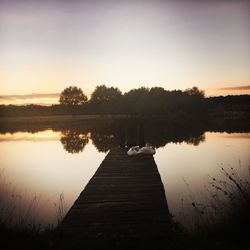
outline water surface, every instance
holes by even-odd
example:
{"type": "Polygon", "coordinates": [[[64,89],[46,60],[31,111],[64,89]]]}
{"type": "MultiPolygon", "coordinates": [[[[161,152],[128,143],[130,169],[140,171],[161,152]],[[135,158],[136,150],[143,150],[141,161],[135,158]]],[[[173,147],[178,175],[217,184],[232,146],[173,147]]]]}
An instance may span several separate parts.
{"type": "MultiPolygon", "coordinates": [[[[1,182],[2,196],[6,196],[3,200],[10,203],[6,194],[14,193],[22,198],[23,203],[29,203],[34,197],[38,197],[36,211],[36,216],[45,224],[56,224],[58,212],[58,204],[61,193],[64,198],[65,212],[69,209],[94,174],[110,148],[116,145],[118,135],[110,130],[86,131],[78,130],[58,130],[46,129],[42,131],[5,133],[0,134],[1,182]]],[[[211,177],[221,178],[220,165],[229,170],[232,167],[236,169],[239,175],[243,177],[249,174],[248,169],[250,162],[250,133],[205,132],[195,135],[176,136],[170,135],[163,137],[151,135],[145,137],[148,142],[149,138],[157,147],[155,158],[164,186],[170,211],[177,219],[182,220],[183,202],[190,205],[194,198],[201,202],[207,202],[203,192],[211,177]]]]}

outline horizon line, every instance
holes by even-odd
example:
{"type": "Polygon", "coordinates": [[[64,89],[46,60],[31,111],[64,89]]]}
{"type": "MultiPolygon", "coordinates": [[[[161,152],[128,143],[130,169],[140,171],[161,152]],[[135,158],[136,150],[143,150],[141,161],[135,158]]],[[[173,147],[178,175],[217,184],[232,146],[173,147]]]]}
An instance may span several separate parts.
{"type": "MultiPolygon", "coordinates": [[[[0,95],[0,99],[6,98],[11,99],[19,99],[40,98],[44,98],[59,97],[61,93],[62,92],[58,93],[58,92],[56,93],[37,93],[19,94],[6,94],[0,95]]],[[[234,90],[250,90],[250,85],[242,85],[240,86],[224,87],[208,89],[207,90],[216,90],[214,91],[227,90],[229,91],[234,90]]],[[[164,87],[165,90],[170,91],[179,90],[184,91],[186,90],[176,89],[165,89],[164,87]]],[[[206,94],[206,90],[203,90],[203,89],[198,86],[195,87],[197,87],[201,90],[205,91],[206,94]]],[[[97,86],[99,86],[98,84],[97,86]]],[[[142,85],[141,87],[143,87],[142,85]]],[[[155,87],[157,87],[156,85],[155,87]]]]}

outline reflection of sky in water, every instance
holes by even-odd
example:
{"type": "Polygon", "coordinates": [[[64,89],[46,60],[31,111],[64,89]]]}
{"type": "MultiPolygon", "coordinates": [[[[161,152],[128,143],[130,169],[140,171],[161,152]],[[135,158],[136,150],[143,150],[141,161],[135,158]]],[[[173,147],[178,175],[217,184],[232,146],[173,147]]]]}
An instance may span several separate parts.
{"type": "MultiPolygon", "coordinates": [[[[35,133],[20,132],[12,134],[8,133],[4,135],[0,135],[0,149],[1,167],[4,171],[7,181],[12,183],[12,187],[15,191],[31,199],[35,195],[41,196],[40,200],[41,206],[39,213],[50,222],[56,219],[56,209],[53,203],[58,203],[60,193],[64,194],[66,209],[69,209],[75,200],[79,195],[95,172],[106,155],[97,151],[96,147],[92,144],[91,135],[88,133],[88,142],[83,151],[78,154],[70,154],[65,151],[60,141],[61,132],[46,131],[35,133]]],[[[225,168],[234,167],[238,169],[240,159],[242,168],[238,170],[240,175],[248,174],[246,170],[250,162],[250,133],[245,134],[235,133],[230,134],[224,133],[213,133],[207,132],[205,142],[196,146],[184,143],[177,144],[169,143],[164,147],[157,149],[155,158],[166,192],[170,210],[174,215],[178,215],[179,211],[181,197],[188,203],[190,194],[184,181],[188,183],[191,191],[197,198],[208,182],[208,175],[217,177],[219,173],[219,167],[222,163],[225,168]]]]}
{"type": "Polygon", "coordinates": [[[181,210],[181,199],[184,199],[185,204],[191,204],[193,198],[202,203],[206,203],[206,197],[201,197],[205,192],[205,186],[208,186],[209,176],[223,179],[223,176],[220,171],[219,167],[223,165],[224,168],[228,170],[232,167],[236,169],[239,175],[245,177],[248,175],[248,167],[250,163],[250,133],[233,133],[231,134],[223,133],[205,132],[206,141],[198,146],[188,145],[185,143],[176,144],[170,143],[163,148],[158,149],[155,158],[165,189],[170,211],[177,216],[181,210]]]}
{"type": "Polygon", "coordinates": [[[13,135],[12,133],[0,134],[0,141],[18,141],[22,140],[27,141],[54,141],[54,140],[58,141],[60,138],[60,132],[55,132],[52,130],[48,130],[44,131],[35,133],[23,132],[15,132],[13,135]]]}
{"type": "MultiPolygon", "coordinates": [[[[23,195],[26,189],[28,194],[32,199],[35,194],[42,196],[41,203],[51,200],[47,204],[48,211],[46,216],[53,218],[56,213],[54,203],[59,201],[59,196],[62,192],[64,194],[66,209],[70,207],[93,175],[104,158],[106,154],[98,152],[91,142],[85,147],[83,152],[79,154],[68,154],[63,148],[59,140],[59,133],[54,133],[49,131],[34,134],[22,133],[13,134],[13,139],[9,138],[10,140],[0,142],[1,169],[4,169],[4,173],[8,182],[12,183],[14,188],[23,195]],[[49,140],[57,136],[58,140],[49,140]],[[28,135],[27,140],[24,140],[24,135],[28,135]],[[22,140],[14,140],[18,138],[22,138],[22,140]],[[46,141],[42,140],[46,137],[46,141]]],[[[7,137],[11,136],[8,133],[7,137]]]]}

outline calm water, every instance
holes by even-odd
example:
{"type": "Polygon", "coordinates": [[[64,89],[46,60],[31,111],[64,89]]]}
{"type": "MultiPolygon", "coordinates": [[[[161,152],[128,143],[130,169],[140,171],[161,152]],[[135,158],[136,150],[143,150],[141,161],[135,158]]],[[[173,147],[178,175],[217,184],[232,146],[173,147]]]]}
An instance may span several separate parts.
{"type": "MultiPolygon", "coordinates": [[[[1,175],[0,182],[2,201],[9,205],[13,201],[7,196],[13,193],[18,196],[20,209],[24,210],[37,198],[36,203],[32,210],[36,217],[45,224],[57,222],[59,197],[63,193],[65,208],[65,212],[69,209],[93,175],[108,152],[109,147],[113,145],[117,136],[111,132],[102,134],[102,132],[79,132],[69,130],[59,131],[47,130],[32,133],[28,132],[0,133],[0,140],[1,175]]],[[[183,203],[190,204],[193,198],[201,202],[205,202],[203,191],[208,184],[209,176],[219,178],[221,174],[219,167],[223,165],[226,169],[236,168],[240,176],[248,175],[250,160],[250,133],[231,133],[205,132],[200,135],[185,137],[182,141],[179,137],[174,143],[167,139],[163,144],[159,138],[155,159],[165,188],[168,204],[171,212],[177,219],[182,220],[183,203]]],[[[158,142],[152,140],[156,146],[158,142]]],[[[154,137],[150,135],[147,140],[154,137]]]]}

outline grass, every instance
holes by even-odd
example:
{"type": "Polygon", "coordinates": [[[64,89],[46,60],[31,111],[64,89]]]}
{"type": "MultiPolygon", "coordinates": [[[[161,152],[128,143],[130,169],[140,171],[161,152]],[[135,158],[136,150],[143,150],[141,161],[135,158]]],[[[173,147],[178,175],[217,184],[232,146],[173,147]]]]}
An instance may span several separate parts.
{"type": "Polygon", "coordinates": [[[56,225],[59,224],[65,215],[66,211],[65,206],[64,197],[62,193],[59,196],[58,201],[52,204],[50,200],[44,200],[41,195],[37,195],[31,196],[27,191],[17,190],[12,184],[6,180],[4,169],[0,173],[0,228],[4,228],[10,231],[15,232],[23,232],[35,234],[39,233],[46,230],[55,228],[56,225]],[[42,214],[43,207],[48,206],[46,205],[50,205],[50,207],[54,207],[55,213],[55,224],[48,224],[42,214]]]}
{"type": "MultiPolygon", "coordinates": [[[[209,184],[205,191],[207,199],[205,203],[198,203],[195,199],[191,200],[192,212],[192,223],[191,227],[194,233],[198,236],[214,237],[222,239],[232,238],[230,239],[246,239],[248,235],[250,223],[250,166],[249,167],[249,174],[243,178],[239,177],[237,169],[231,168],[228,170],[221,166],[220,169],[221,174],[220,178],[210,177],[209,184]]],[[[241,166],[239,162],[239,170],[241,166]]]]}

